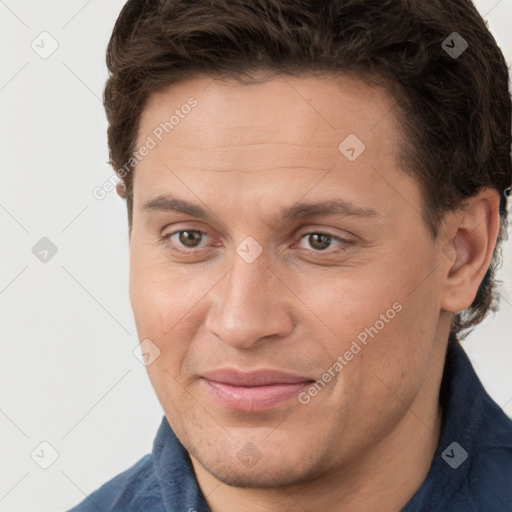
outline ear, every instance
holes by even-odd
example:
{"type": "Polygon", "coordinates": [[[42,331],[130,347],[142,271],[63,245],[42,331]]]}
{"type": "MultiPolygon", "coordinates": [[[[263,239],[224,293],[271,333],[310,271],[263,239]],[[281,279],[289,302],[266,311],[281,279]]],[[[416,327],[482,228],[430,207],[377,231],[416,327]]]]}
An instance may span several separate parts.
{"type": "Polygon", "coordinates": [[[497,190],[490,189],[482,189],[478,194],[465,200],[456,212],[448,214],[441,239],[441,244],[444,285],[441,308],[454,313],[468,308],[472,303],[490,264],[499,232],[500,222],[499,210],[500,196],[497,190]]]}
{"type": "Polygon", "coordinates": [[[119,196],[124,199],[126,199],[126,189],[125,185],[123,181],[121,181],[116,184],[116,191],[119,196]]]}

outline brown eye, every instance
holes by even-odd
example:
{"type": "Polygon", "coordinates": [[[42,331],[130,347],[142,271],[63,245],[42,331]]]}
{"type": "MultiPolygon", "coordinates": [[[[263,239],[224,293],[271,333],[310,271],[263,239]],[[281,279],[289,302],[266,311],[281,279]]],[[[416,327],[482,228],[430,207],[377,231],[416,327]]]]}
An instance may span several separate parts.
{"type": "Polygon", "coordinates": [[[301,238],[301,244],[305,239],[310,247],[302,247],[310,250],[310,248],[316,251],[322,251],[331,247],[333,240],[341,242],[341,240],[335,236],[324,233],[310,233],[304,234],[301,238]]]}
{"type": "Polygon", "coordinates": [[[175,243],[179,246],[189,248],[195,248],[199,247],[206,233],[198,230],[181,230],[173,233],[168,236],[169,240],[175,243]]]}
{"type": "Polygon", "coordinates": [[[331,237],[327,235],[318,233],[320,234],[312,234],[308,235],[310,246],[317,250],[322,250],[326,249],[330,246],[331,242],[331,237]]]}

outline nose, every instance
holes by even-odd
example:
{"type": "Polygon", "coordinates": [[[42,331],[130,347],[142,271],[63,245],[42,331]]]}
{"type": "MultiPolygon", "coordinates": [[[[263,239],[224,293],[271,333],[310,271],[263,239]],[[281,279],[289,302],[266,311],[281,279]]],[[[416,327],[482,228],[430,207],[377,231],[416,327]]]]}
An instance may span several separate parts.
{"type": "Polygon", "coordinates": [[[223,282],[216,287],[210,293],[212,300],[205,323],[206,329],[232,347],[242,349],[252,348],[262,340],[266,339],[283,337],[294,330],[294,322],[288,296],[289,292],[280,280],[267,265],[262,256],[250,264],[235,255],[233,266],[223,282]]]}

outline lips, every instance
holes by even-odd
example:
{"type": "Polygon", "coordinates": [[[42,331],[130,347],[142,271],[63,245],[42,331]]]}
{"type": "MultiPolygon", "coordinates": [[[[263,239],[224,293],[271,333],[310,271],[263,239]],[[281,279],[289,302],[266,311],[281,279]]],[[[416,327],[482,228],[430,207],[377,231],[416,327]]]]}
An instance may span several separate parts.
{"type": "Polygon", "coordinates": [[[247,412],[257,412],[272,409],[295,397],[314,381],[311,378],[292,374],[285,372],[265,369],[251,372],[242,372],[231,368],[202,373],[200,381],[206,392],[219,404],[227,408],[247,412]]]}

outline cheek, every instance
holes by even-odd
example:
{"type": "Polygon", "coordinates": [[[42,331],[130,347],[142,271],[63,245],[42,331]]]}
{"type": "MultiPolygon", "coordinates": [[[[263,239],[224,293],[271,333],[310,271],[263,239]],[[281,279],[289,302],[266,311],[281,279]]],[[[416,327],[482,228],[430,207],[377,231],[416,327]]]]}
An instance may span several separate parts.
{"type": "MultiPolygon", "coordinates": [[[[154,386],[162,389],[177,389],[173,378],[185,385],[184,367],[188,356],[194,348],[194,341],[204,318],[208,292],[216,283],[205,273],[200,277],[197,273],[192,280],[189,268],[171,267],[167,261],[157,261],[151,253],[146,257],[132,253],[130,272],[130,299],[140,340],[149,339],[159,348],[160,354],[153,364],[146,368],[154,386]]],[[[173,397],[177,394],[173,391],[173,397]]]]}
{"type": "Polygon", "coordinates": [[[343,356],[347,363],[343,370],[345,376],[343,384],[355,388],[368,387],[368,382],[375,381],[376,387],[369,388],[369,399],[382,394],[383,383],[378,381],[378,376],[389,386],[408,394],[408,388],[415,390],[423,378],[436,339],[439,305],[437,278],[435,270],[426,280],[422,268],[432,270],[432,263],[417,258],[407,266],[402,262],[389,260],[365,269],[365,273],[348,272],[314,286],[309,285],[301,291],[308,306],[328,327],[330,334],[322,342],[333,363],[338,356],[343,356]]]}
{"type": "Polygon", "coordinates": [[[378,322],[378,332],[385,331],[399,315],[395,309],[403,307],[404,299],[400,284],[389,278],[389,271],[386,276],[381,274],[375,269],[361,269],[352,268],[335,272],[320,280],[318,275],[302,276],[296,286],[297,294],[320,321],[328,327],[332,335],[329,342],[342,348],[363,332],[360,338],[364,338],[364,332],[378,322]],[[385,323],[380,319],[380,315],[385,315],[385,323]],[[393,308],[394,302],[399,304],[393,308]]]}
{"type": "MultiPolygon", "coordinates": [[[[365,327],[364,334],[368,334],[366,344],[363,349],[359,367],[354,366],[356,377],[364,387],[363,401],[378,409],[382,408],[382,404],[395,405],[398,412],[405,406],[411,406],[429,373],[432,356],[435,352],[437,336],[437,323],[439,312],[435,302],[425,288],[422,293],[398,296],[401,308],[387,324],[370,319],[371,327],[365,327]]],[[[385,414],[385,406],[381,414],[385,414]]]]}
{"type": "Polygon", "coordinates": [[[180,268],[174,267],[161,256],[153,254],[137,254],[133,250],[130,262],[130,298],[137,325],[151,327],[151,331],[158,332],[160,337],[170,330],[180,319],[185,318],[208,291],[208,281],[204,279],[190,279],[190,270],[185,267],[180,268]]]}
{"type": "Polygon", "coordinates": [[[171,291],[160,285],[158,278],[151,270],[148,266],[135,267],[132,265],[130,273],[130,300],[139,334],[139,336],[157,340],[161,340],[167,320],[168,312],[173,311],[172,302],[173,295],[171,291]]]}
{"type": "Polygon", "coordinates": [[[190,338],[183,329],[188,323],[182,320],[186,315],[185,305],[180,305],[183,301],[183,296],[179,287],[171,286],[169,280],[163,278],[158,266],[151,265],[146,262],[142,265],[137,265],[137,259],[134,259],[130,269],[130,298],[138,334],[139,340],[149,339],[157,348],[159,352],[158,357],[145,368],[149,378],[160,403],[171,421],[175,421],[174,412],[182,409],[186,404],[186,392],[180,378],[181,371],[187,352],[190,338]]]}

